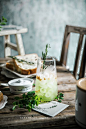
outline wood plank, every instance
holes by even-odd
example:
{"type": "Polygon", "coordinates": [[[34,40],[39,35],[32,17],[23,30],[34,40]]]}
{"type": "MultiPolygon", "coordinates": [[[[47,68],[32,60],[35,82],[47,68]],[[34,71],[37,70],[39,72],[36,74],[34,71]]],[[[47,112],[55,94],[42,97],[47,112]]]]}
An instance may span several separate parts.
{"type": "Polygon", "coordinates": [[[85,34],[86,34],[86,28],[77,26],[73,26],[67,25],[69,34],[70,32],[82,34],[82,35],[85,34]]]}
{"type": "MultiPolygon", "coordinates": [[[[64,94],[64,98],[63,103],[68,104],[71,106],[69,107],[68,108],[69,113],[73,107],[75,110],[75,96],[76,90],[75,92],[76,89],[74,84],[72,84],[73,88],[71,91],[70,86],[69,84],[69,88],[65,88],[66,87],[68,86],[66,84],[64,88],[64,86],[63,84],[62,86],[60,84],[58,87],[59,90],[60,88],[60,90],[59,91],[63,93],[64,94]],[[61,88],[63,87],[64,90],[62,90],[61,91],[60,86],[61,86],[61,88]]],[[[1,110],[0,109],[0,114],[5,114],[10,113],[11,116],[11,113],[16,115],[19,114],[24,115],[26,113],[28,114],[26,115],[29,115],[33,113],[31,112],[29,113],[27,109],[19,109],[19,108],[13,111],[11,111],[12,107],[12,103],[14,102],[14,97],[17,96],[22,96],[20,95],[14,95],[10,93],[10,97],[8,94],[8,103],[7,103],[5,108],[1,110]],[[21,113],[25,113],[23,114],[21,113]]],[[[6,92],[8,92],[7,90],[6,92]]],[[[6,93],[5,95],[7,95],[6,93]]],[[[36,113],[37,115],[37,112],[36,113]]]]}
{"type": "Polygon", "coordinates": [[[10,35],[5,35],[4,38],[4,46],[5,46],[4,50],[5,48],[4,53],[5,58],[11,55],[11,51],[10,47],[5,45],[5,44],[10,42],[10,35]]]}
{"type": "Polygon", "coordinates": [[[18,30],[14,29],[12,30],[13,29],[9,30],[3,30],[0,32],[0,36],[9,35],[18,34],[22,33],[26,33],[28,31],[27,28],[23,28],[18,30]]]}
{"type": "Polygon", "coordinates": [[[8,60],[12,60],[9,58],[0,58],[0,64],[5,64],[8,60]]]}
{"type": "Polygon", "coordinates": [[[69,44],[70,37],[70,33],[68,33],[68,27],[66,25],[64,36],[62,48],[60,60],[61,64],[64,64],[66,66],[67,61],[67,57],[69,44]]]}
{"type": "Polygon", "coordinates": [[[80,33],[78,44],[77,51],[75,59],[74,67],[73,74],[75,77],[76,78],[79,65],[80,57],[82,45],[84,35],[81,35],[80,33]]]}
{"type": "Polygon", "coordinates": [[[76,89],[76,84],[59,84],[58,82],[58,91],[60,92],[64,91],[62,92],[67,91],[75,91],[76,89]]]}
{"type": "Polygon", "coordinates": [[[53,127],[57,128],[56,127],[61,129],[62,128],[66,128],[71,127],[69,128],[73,127],[71,128],[76,127],[77,127],[76,124],[74,116],[70,116],[69,118],[69,116],[65,116],[65,120],[63,117],[58,117],[58,119],[54,119],[54,117],[52,122],[52,118],[51,118],[47,120],[47,119],[44,121],[42,121],[42,117],[40,120],[39,118],[37,123],[35,120],[33,121],[28,122],[28,119],[25,119],[25,123],[24,121],[23,123],[24,119],[19,121],[21,122],[17,124],[17,121],[14,121],[14,122],[11,126],[8,122],[7,125],[3,125],[0,127],[6,128],[4,127],[9,127],[10,129],[13,128],[15,129],[17,127],[19,129],[22,127],[22,128],[23,129],[28,129],[29,126],[30,129],[33,128],[55,128],[53,127]],[[22,124],[22,126],[20,125],[22,124]]]}
{"type": "Polygon", "coordinates": [[[19,56],[20,55],[25,55],[25,53],[23,43],[22,39],[21,34],[15,34],[17,46],[19,56]]]}
{"type": "Polygon", "coordinates": [[[65,73],[60,72],[62,73],[58,72],[57,75],[57,82],[59,85],[62,84],[76,84],[76,80],[74,78],[71,73],[63,72],[65,73]]]}
{"type": "Polygon", "coordinates": [[[85,77],[86,67],[86,37],[85,39],[84,49],[83,52],[81,62],[80,70],[79,75],[79,79],[85,77]]]}
{"type": "Polygon", "coordinates": [[[12,43],[5,43],[5,47],[11,47],[9,48],[13,49],[17,51],[17,45],[12,43]]]}
{"type": "Polygon", "coordinates": [[[67,62],[68,50],[69,46],[70,34],[68,34],[66,38],[65,46],[64,51],[65,49],[64,54],[64,56],[62,64],[64,64],[66,67],[67,62]]]}

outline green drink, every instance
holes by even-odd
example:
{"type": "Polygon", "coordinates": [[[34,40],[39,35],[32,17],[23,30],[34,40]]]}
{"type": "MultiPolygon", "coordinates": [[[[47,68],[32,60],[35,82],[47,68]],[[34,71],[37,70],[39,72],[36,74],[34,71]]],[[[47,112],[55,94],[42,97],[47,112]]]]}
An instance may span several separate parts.
{"type": "MultiPolygon", "coordinates": [[[[57,95],[57,80],[56,67],[51,65],[48,66],[49,60],[47,64],[48,67],[45,69],[43,69],[42,64],[44,63],[39,62],[41,63],[37,63],[40,64],[39,69],[38,67],[39,72],[37,72],[36,81],[35,94],[39,96],[38,97],[42,99],[42,101],[50,101],[54,100],[57,95]]],[[[54,66],[54,63],[53,64],[54,66]]]]}

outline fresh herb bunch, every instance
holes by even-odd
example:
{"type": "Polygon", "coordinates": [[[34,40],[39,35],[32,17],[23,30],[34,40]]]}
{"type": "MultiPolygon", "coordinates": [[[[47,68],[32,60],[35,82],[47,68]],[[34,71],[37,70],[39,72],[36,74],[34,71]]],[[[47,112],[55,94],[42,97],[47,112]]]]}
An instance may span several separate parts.
{"type": "Polygon", "coordinates": [[[33,62],[29,62],[21,59],[19,59],[14,56],[7,56],[18,61],[19,62],[25,62],[30,65],[31,65],[35,64],[33,62]]]}
{"type": "MultiPolygon", "coordinates": [[[[2,16],[1,20],[0,18],[0,28],[1,28],[3,27],[1,25],[6,25],[7,19],[2,16]]],[[[1,32],[1,29],[0,30],[1,32]]]]}
{"type": "MultiPolygon", "coordinates": [[[[29,113],[33,107],[34,109],[35,104],[37,107],[39,103],[40,104],[42,102],[40,98],[39,99],[37,95],[35,95],[35,91],[30,91],[32,92],[28,92],[26,95],[25,92],[22,96],[22,98],[18,97],[13,98],[17,101],[15,101],[13,102],[13,106],[12,110],[15,110],[17,106],[18,107],[20,108],[24,108],[28,109],[29,113]]],[[[59,102],[61,102],[63,100],[64,94],[60,92],[56,98],[55,99],[59,102]]],[[[49,107],[52,108],[54,107],[49,107]]]]}
{"type": "Polygon", "coordinates": [[[59,94],[58,92],[58,95],[55,99],[59,100],[58,101],[58,102],[62,102],[64,95],[64,94],[60,92],[59,94]]]}
{"type": "Polygon", "coordinates": [[[50,44],[47,44],[45,49],[45,53],[42,52],[42,59],[44,60],[43,63],[43,69],[47,67],[45,67],[45,62],[48,51],[48,48],[52,48],[50,46],[50,44]]]}
{"type": "Polygon", "coordinates": [[[41,99],[37,97],[39,96],[35,95],[35,91],[30,91],[32,92],[28,92],[26,95],[25,92],[22,96],[22,98],[18,97],[15,97],[15,100],[17,100],[13,102],[13,106],[12,110],[15,110],[17,106],[18,107],[20,108],[24,108],[28,109],[29,113],[33,107],[34,109],[35,104],[37,107],[39,103],[40,103],[41,99]]]}

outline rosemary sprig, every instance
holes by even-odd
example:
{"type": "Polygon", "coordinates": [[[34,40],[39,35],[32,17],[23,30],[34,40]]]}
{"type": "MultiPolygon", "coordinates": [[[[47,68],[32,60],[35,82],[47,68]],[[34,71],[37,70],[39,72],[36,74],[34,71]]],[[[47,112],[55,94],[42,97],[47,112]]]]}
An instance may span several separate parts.
{"type": "Polygon", "coordinates": [[[44,60],[43,63],[43,69],[46,67],[45,64],[46,57],[48,52],[48,48],[52,48],[50,46],[50,44],[47,44],[45,49],[45,53],[42,52],[42,59],[44,60]]]}
{"type": "Polygon", "coordinates": [[[41,99],[40,100],[36,94],[35,96],[35,91],[30,91],[32,92],[28,92],[26,95],[25,92],[22,96],[22,98],[18,97],[15,97],[15,100],[17,100],[13,102],[13,106],[12,110],[15,110],[17,108],[15,107],[24,108],[28,109],[29,113],[33,107],[34,109],[35,104],[37,107],[39,103],[40,103],[41,99]]]}
{"type": "Polygon", "coordinates": [[[18,57],[12,56],[7,56],[18,61],[19,62],[24,62],[30,65],[31,65],[35,64],[33,62],[29,62],[21,59],[16,58],[18,57]]]}

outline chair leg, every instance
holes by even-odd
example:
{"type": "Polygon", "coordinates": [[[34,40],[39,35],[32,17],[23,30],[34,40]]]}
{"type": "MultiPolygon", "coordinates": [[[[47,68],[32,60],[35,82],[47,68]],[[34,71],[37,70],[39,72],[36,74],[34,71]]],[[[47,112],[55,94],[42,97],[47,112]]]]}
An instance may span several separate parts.
{"type": "Polygon", "coordinates": [[[22,39],[21,34],[15,34],[17,46],[18,54],[21,55],[25,55],[24,46],[23,48],[23,43],[22,39]]]}
{"type": "Polygon", "coordinates": [[[11,51],[10,47],[9,47],[5,44],[10,43],[10,35],[5,35],[4,38],[4,49],[5,47],[4,52],[4,56],[5,58],[11,55],[11,51]]]}

